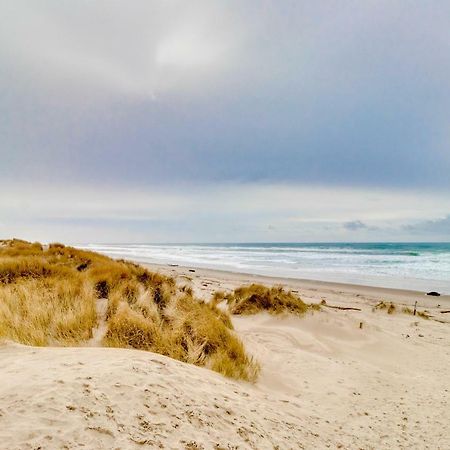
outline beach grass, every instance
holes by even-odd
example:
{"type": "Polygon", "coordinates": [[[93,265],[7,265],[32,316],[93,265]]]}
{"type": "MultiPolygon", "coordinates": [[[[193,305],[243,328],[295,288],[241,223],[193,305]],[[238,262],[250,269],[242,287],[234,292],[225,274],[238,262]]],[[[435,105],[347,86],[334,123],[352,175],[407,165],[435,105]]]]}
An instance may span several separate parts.
{"type": "Polygon", "coordinates": [[[24,344],[38,346],[61,345],[85,345],[92,338],[94,328],[103,320],[107,327],[101,344],[110,347],[132,348],[156,352],[186,362],[209,368],[230,377],[252,381],[257,377],[259,366],[246,352],[242,343],[233,331],[229,315],[211,304],[207,304],[195,298],[190,289],[178,286],[173,278],[152,272],[134,263],[122,260],[115,260],[99,254],[70,247],[57,243],[44,246],[19,240],[0,241],[0,337],[24,344]],[[106,315],[98,318],[96,306],[101,299],[107,299],[106,315]]]}
{"type": "Polygon", "coordinates": [[[416,310],[416,312],[410,307],[406,306],[400,307],[392,302],[381,301],[373,307],[373,311],[380,310],[384,310],[389,314],[393,314],[397,312],[401,312],[408,315],[415,315],[424,319],[428,319],[432,316],[426,311],[420,311],[416,310]]]}
{"type": "MultiPolygon", "coordinates": [[[[376,310],[384,310],[389,314],[393,314],[397,311],[397,307],[393,302],[389,302],[381,301],[373,308],[374,312],[376,310]]],[[[402,312],[406,313],[410,312],[409,308],[403,308],[402,312]]]]}
{"type": "MultiPolygon", "coordinates": [[[[221,291],[217,292],[213,295],[212,304],[217,305],[225,301],[231,314],[238,315],[244,315],[255,314],[264,311],[266,311],[272,314],[289,313],[300,315],[305,313],[312,307],[304,302],[296,295],[293,292],[286,290],[280,286],[269,287],[258,284],[251,284],[251,285],[240,287],[230,293],[226,293],[221,291]]],[[[317,309],[318,305],[314,305],[314,309],[317,309]]]]}

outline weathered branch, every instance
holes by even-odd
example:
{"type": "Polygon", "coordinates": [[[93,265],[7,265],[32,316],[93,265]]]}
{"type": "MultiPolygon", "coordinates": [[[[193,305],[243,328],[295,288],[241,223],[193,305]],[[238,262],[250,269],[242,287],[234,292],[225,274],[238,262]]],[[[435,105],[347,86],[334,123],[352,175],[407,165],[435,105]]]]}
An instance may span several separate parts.
{"type": "Polygon", "coordinates": [[[360,308],[348,307],[335,306],[331,305],[324,304],[320,305],[323,306],[334,309],[343,310],[361,311],[361,309],[360,308]]]}

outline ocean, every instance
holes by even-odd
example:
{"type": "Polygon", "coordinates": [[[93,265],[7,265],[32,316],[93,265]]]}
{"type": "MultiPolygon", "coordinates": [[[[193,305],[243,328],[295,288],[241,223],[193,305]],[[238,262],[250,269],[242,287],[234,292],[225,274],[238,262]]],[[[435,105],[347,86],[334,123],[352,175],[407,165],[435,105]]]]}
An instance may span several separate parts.
{"type": "Polygon", "coordinates": [[[175,264],[201,268],[208,268],[255,274],[303,279],[351,283],[365,285],[425,291],[435,290],[450,295],[450,243],[240,243],[235,244],[87,244],[78,246],[102,253],[112,257],[144,262],[164,264],[175,264]]]}

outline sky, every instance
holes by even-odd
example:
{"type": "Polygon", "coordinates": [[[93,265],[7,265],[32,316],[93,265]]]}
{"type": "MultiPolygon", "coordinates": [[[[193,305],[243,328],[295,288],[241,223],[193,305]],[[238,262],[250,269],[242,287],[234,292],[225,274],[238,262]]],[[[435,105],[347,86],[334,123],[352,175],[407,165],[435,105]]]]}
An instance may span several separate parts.
{"type": "Polygon", "coordinates": [[[0,0],[0,238],[16,237],[47,242],[215,242],[450,241],[450,2],[437,0],[293,1],[215,1],[139,0],[129,1],[0,0]]]}

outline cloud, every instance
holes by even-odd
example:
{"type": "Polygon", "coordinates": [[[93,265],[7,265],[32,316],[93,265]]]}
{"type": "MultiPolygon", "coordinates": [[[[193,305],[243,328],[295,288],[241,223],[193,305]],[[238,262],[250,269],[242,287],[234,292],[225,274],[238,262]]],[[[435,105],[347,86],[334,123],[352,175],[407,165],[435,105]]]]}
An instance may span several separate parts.
{"type": "Polygon", "coordinates": [[[265,2],[263,9],[258,2],[196,2],[194,6],[181,1],[89,2],[72,3],[48,0],[43,2],[22,1],[2,4],[0,14],[0,90],[1,178],[52,178],[82,183],[118,181],[127,184],[222,183],[226,181],[312,183],[319,185],[450,188],[446,116],[450,115],[447,99],[450,75],[446,44],[450,37],[446,19],[450,7],[444,2],[413,2],[407,6],[386,1],[339,5],[304,2],[265,2]]]}
{"type": "Polygon", "coordinates": [[[215,65],[225,63],[238,35],[229,29],[231,15],[209,2],[203,2],[188,6],[181,1],[165,2],[160,1],[150,2],[138,0],[131,5],[125,2],[109,2],[101,1],[94,3],[82,1],[75,4],[52,1],[37,3],[24,1],[1,6],[2,14],[0,20],[0,58],[14,76],[14,81],[23,83],[31,90],[30,82],[50,93],[57,91],[70,101],[76,103],[76,93],[88,92],[98,101],[101,93],[114,97],[121,96],[153,99],[155,95],[167,89],[187,88],[194,80],[190,71],[200,67],[201,71],[195,73],[196,82],[203,81],[208,70],[214,70],[215,65]],[[216,23],[220,13],[221,24],[216,23]],[[73,91],[66,91],[69,85],[73,91]]]}
{"type": "Polygon", "coordinates": [[[366,224],[359,220],[355,220],[353,221],[345,222],[343,225],[344,228],[351,231],[355,231],[368,228],[366,224]]]}
{"type": "Polygon", "coordinates": [[[279,240],[347,239],[351,231],[360,230],[360,236],[377,238],[431,236],[425,229],[415,231],[402,226],[447,215],[450,189],[448,139],[450,61],[447,57],[449,2],[392,2],[387,0],[340,4],[302,1],[231,2],[199,1],[192,5],[180,0],[71,2],[22,0],[0,4],[0,179],[7,194],[0,197],[1,232],[46,235],[63,231],[50,223],[68,223],[63,237],[72,238],[91,232],[93,236],[101,235],[102,226],[114,240],[125,234],[123,219],[140,239],[193,240],[265,239],[266,233],[279,240]]]}
{"type": "Polygon", "coordinates": [[[347,241],[355,230],[360,231],[361,240],[404,240],[416,236],[433,237],[431,232],[410,231],[405,225],[426,220],[426,217],[439,217],[450,210],[450,198],[444,195],[438,196],[424,193],[386,190],[380,191],[278,184],[230,184],[211,186],[207,189],[194,185],[185,185],[183,189],[162,187],[134,188],[121,186],[75,185],[29,185],[21,184],[0,185],[2,192],[8,191],[8,195],[0,197],[0,234],[4,236],[18,236],[33,240],[58,240],[69,242],[102,241],[133,242],[258,241],[347,241]],[[347,221],[348,217],[361,217],[355,221],[347,221]]]}
{"type": "Polygon", "coordinates": [[[410,233],[422,235],[441,236],[446,239],[450,239],[450,214],[445,217],[436,219],[418,221],[412,224],[408,224],[404,226],[404,229],[410,233]]]}

